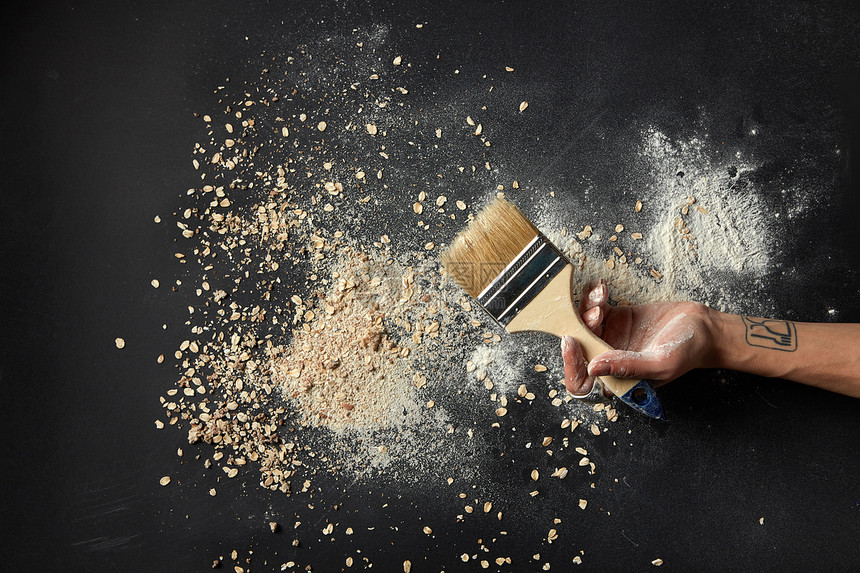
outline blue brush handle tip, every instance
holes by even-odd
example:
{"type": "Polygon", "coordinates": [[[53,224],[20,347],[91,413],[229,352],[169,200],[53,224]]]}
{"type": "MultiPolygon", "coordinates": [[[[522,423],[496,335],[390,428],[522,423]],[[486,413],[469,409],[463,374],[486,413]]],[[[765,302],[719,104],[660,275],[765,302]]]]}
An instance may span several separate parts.
{"type": "Polygon", "coordinates": [[[634,409],[652,418],[660,420],[664,420],[663,410],[654,388],[645,380],[641,380],[623,395],[619,397],[620,399],[634,409]]]}

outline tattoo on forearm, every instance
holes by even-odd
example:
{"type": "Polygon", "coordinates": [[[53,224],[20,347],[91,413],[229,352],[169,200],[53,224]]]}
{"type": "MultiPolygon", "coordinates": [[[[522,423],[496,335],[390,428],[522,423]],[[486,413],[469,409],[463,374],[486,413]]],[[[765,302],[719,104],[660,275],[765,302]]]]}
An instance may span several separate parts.
{"type": "Polygon", "coordinates": [[[745,337],[748,345],[784,351],[792,352],[797,349],[797,336],[795,324],[791,321],[741,316],[743,322],[745,326],[745,337]]]}

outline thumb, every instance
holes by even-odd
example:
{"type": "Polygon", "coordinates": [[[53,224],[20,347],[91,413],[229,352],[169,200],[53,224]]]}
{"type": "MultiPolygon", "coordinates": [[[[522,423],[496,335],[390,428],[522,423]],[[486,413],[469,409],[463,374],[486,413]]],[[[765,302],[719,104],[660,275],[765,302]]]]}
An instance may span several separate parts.
{"type": "Polygon", "coordinates": [[[587,369],[589,376],[614,376],[620,378],[637,379],[660,379],[664,369],[657,355],[651,353],[617,350],[611,350],[595,356],[588,365],[587,369]]]}

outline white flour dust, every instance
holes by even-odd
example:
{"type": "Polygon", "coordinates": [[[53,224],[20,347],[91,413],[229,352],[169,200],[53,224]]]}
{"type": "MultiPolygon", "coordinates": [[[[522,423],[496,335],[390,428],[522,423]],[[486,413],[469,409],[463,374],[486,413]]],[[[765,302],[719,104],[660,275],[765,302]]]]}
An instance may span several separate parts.
{"type": "MultiPolygon", "coordinates": [[[[585,229],[571,229],[556,205],[544,203],[535,224],[577,265],[576,285],[600,278],[608,279],[612,301],[624,304],[637,304],[661,301],[696,300],[724,311],[732,311],[735,300],[748,303],[758,283],[771,269],[772,222],[752,185],[734,185],[738,178],[755,171],[756,166],[737,159],[731,163],[715,161],[706,139],[694,138],[687,141],[673,141],[655,128],[643,131],[637,160],[644,175],[637,189],[638,204],[622,205],[618,210],[590,223],[585,229]],[[617,224],[615,218],[628,221],[625,225],[617,224]]],[[[763,305],[762,314],[774,310],[763,305]]],[[[579,211],[589,211],[587,202],[579,211]]]]}

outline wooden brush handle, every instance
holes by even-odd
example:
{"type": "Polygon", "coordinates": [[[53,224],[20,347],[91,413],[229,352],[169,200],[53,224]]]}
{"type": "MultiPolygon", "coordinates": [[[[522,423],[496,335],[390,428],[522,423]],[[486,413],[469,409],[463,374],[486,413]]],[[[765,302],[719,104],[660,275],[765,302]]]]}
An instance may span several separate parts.
{"type": "MultiPolygon", "coordinates": [[[[549,333],[560,337],[568,335],[576,338],[582,347],[585,358],[589,360],[602,353],[613,348],[592,332],[583,322],[575,307],[572,292],[573,266],[568,264],[526,307],[505,327],[509,332],[538,331],[549,333]]],[[[625,395],[639,380],[623,379],[610,376],[601,376],[601,381],[617,396],[625,395]]]]}

